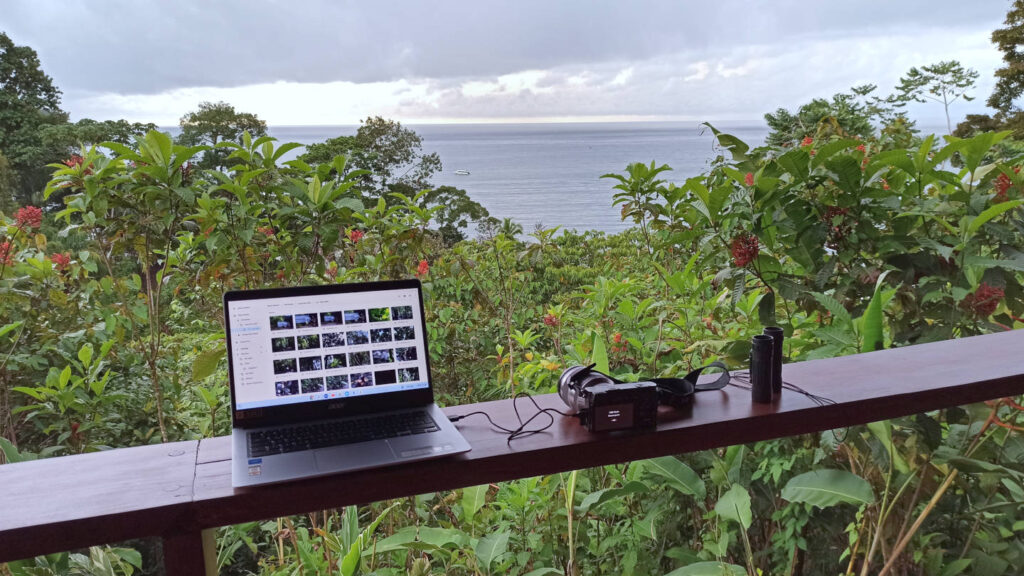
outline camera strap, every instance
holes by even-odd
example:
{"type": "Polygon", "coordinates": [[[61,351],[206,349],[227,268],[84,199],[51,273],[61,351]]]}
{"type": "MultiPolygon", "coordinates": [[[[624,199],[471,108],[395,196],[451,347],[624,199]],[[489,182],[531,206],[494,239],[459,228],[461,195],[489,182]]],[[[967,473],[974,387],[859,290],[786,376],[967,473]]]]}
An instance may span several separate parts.
{"type": "MultiPolygon", "coordinates": [[[[657,385],[659,394],[659,403],[676,408],[681,408],[691,403],[696,392],[720,390],[726,387],[730,382],[731,376],[725,364],[719,361],[715,361],[692,371],[682,378],[652,378],[646,380],[657,385]],[[708,368],[718,368],[722,371],[718,378],[712,382],[700,383],[698,381],[701,374],[708,368]]],[[[623,381],[608,377],[616,383],[623,383],[623,381]]]]}

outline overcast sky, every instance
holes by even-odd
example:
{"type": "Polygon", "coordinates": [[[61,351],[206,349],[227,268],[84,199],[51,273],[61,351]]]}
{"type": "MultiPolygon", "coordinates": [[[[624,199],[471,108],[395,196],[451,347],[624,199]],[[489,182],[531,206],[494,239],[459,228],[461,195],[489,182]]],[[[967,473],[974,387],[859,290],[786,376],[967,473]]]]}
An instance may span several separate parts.
{"type": "MultiPolygon", "coordinates": [[[[45,70],[63,92],[63,105],[73,118],[126,119],[172,125],[203,100],[224,100],[275,125],[353,124],[369,115],[382,115],[408,123],[482,121],[649,120],[759,121],[765,112],[801,104],[864,83],[875,83],[886,94],[908,68],[954,58],[981,73],[975,101],[953,105],[954,121],[969,112],[982,112],[1001,58],[988,38],[1004,19],[1009,0],[704,1],[486,0],[447,1],[209,0],[140,1],[134,0],[0,0],[0,30],[38,51],[45,70]]],[[[934,125],[942,118],[941,105],[917,105],[910,113],[923,124],[934,125]]]]}

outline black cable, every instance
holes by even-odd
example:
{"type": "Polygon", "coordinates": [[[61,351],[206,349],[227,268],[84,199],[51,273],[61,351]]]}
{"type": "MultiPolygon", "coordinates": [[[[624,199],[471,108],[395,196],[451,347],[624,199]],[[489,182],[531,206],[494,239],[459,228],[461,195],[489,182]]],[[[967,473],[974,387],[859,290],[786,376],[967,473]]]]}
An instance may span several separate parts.
{"type": "Polygon", "coordinates": [[[579,417],[579,415],[567,413],[554,408],[542,408],[530,394],[523,392],[519,392],[513,398],[513,410],[516,416],[519,426],[513,429],[507,428],[496,423],[487,412],[476,411],[461,415],[453,416],[448,418],[453,423],[473,415],[483,415],[493,427],[509,435],[506,442],[510,444],[512,440],[543,432],[552,426],[555,420],[551,412],[568,417],[579,417]],[[530,400],[538,411],[524,421],[517,404],[519,398],[526,398],[530,400]],[[527,429],[528,425],[541,415],[549,417],[549,423],[539,428],[527,429]]]}
{"type": "MultiPolygon", "coordinates": [[[[821,407],[838,404],[837,402],[827,397],[817,395],[803,389],[796,385],[783,380],[782,387],[787,390],[793,391],[806,397],[819,407],[821,407]]],[[[746,390],[750,390],[749,371],[742,371],[734,373],[734,381],[730,385],[746,390]]],[[[849,433],[849,427],[844,427],[841,438],[834,428],[830,431],[838,443],[844,442],[849,433]]]]}

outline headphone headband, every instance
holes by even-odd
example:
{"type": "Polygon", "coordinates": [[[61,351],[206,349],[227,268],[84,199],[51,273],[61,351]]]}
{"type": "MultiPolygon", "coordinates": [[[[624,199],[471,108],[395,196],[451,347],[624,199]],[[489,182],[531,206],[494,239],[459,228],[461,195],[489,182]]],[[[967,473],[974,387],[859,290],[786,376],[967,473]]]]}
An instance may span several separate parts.
{"type": "MultiPolygon", "coordinates": [[[[657,385],[659,396],[659,403],[680,409],[692,402],[695,393],[722,389],[730,382],[730,375],[726,365],[719,361],[715,361],[692,371],[682,378],[655,378],[647,380],[657,385]],[[709,368],[719,368],[723,371],[714,382],[701,384],[697,382],[702,372],[709,368]]],[[[558,391],[560,397],[569,408],[581,411],[585,406],[583,394],[587,387],[596,384],[606,383],[621,384],[622,381],[593,369],[595,364],[587,366],[573,366],[566,369],[559,378],[558,391]]]]}

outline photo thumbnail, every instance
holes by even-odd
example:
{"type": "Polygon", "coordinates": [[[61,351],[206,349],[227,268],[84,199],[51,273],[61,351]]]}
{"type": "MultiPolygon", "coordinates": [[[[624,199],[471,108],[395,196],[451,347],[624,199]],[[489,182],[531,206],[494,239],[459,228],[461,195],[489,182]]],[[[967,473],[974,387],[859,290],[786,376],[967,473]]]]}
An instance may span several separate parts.
{"type": "Polygon", "coordinates": [[[294,328],[293,319],[291,315],[277,315],[273,316],[270,316],[270,324],[271,330],[289,330],[294,328]]]}
{"type": "Polygon", "coordinates": [[[374,308],[369,310],[369,316],[370,322],[384,322],[391,321],[390,308],[385,307],[383,308],[374,308]]]}
{"type": "Polygon", "coordinates": [[[419,368],[404,368],[398,370],[398,381],[403,383],[408,382],[414,382],[420,380],[419,375],[419,368]]]}
{"type": "Polygon", "coordinates": [[[300,371],[318,371],[323,369],[323,359],[319,356],[313,356],[311,357],[301,357],[299,360],[299,365],[300,371]]]}
{"type": "Polygon", "coordinates": [[[291,373],[297,372],[297,364],[296,359],[292,358],[287,359],[273,360],[274,374],[291,373]]]}
{"type": "Polygon", "coordinates": [[[313,312],[308,314],[298,314],[294,315],[294,324],[296,328],[304,328],[317,327],[318,325],[317,315],[313,312]]]}
{"type": "Polygon", "coordinates": [[[411,306],[400,306],[391,308],[392,314],[392,320],[413,320],[413,310],[411,306]]]}
{"type": "Polygon", "coordinates": [[[338,354],[329,354],[324,357],[324,364],[327,369],[347,367],[346,356],[343,352],[338,354]]]}
{"type": "Polygon", "coordinates": [[[320,392],[324,391],[324,380],[322,377],[301,379],[301,392],[305,394],[310,393],[320,392]]]}
{"type": "Polygon", "coordinates": [[[390,328],[376,328],[370,330],[371,343],[383,343],[392,341],[392,332],[390,328]]]}
{"type": "Polygon", "coordinates": [[[366,372],[368,373],[361,373],[351,374],[350,377],[351,387],[356,388],[372,386],[373,384],[373,380],[372,373],[366,372]]]}
{"type": "Polygon", "coordinates": [[[395,348],[395,355],[396,361],[401,362],[412,361],[417,360],[417,351],[416,347],[406,347],[402,348],[395,348]]]}
{"type": "Polygon", "coordinates": [[[297,337],[299,350],[304,350],[320,348],[320,337],[316,334],[309,335],[302,335],[297,337]]]}
{"type": "Polygon", "coordinates": [[[393,362],[394,360],[393,349],[384,349],[382,350],[373,350],[372,353],[373,364],[383,364],[393,362]]]}
{"type": "Polygon", "coordinates": [[[349,366],[364,366],[370,364],[370,353],[367,351],[363,351],[361,352],[356,352],[348,354],[348,362],[349,366]]]}
{"type": "Polygon", "coordinates": [[[293,351],[296,349],[295,338],[291,336],[286,337],[271,338],[272,352],[275,353],[293,351]]]}
{"type": "Polygon", "coordinates": [[[344,324],[350,324],[365,323],[367,320],[366,314],[366,310],[348,310],[344,312],[344,324]]]}
{"type": "Polygon", "coordinates": [[[320,313],[320,318],[321,326],[335,326],[343,324],[343,315],[339,310],[334,312],[324,312],[320,313]]]}
{"type": "Polygon", "coordinates": [[[395,370],[386,370],[382,371],[378,371],[374,372],[375,385],[381,385],[394,384],[397,382],[395,370]]]}
{"type": "Polygon", "coordinates": [[[326,379],[326,386],[328,391],[346,389],[349,387],[349,377],[346,375],[338,375],[334,376],[328,376],[326,379]]]}
{"type": "Polygon", "coordinates": [[[288,381],[284,381],[276,382],[275,388],[276,388],[276,396],[288,396],[298,394],[299,390],[299,384],[298,380],[292,380],[288,381]]]}
{"type": "Polygon", "coordinates": [[[415,330],[413,326],[401,326],[393,328],[394,336],[394,341],[400,341],[411,340],[415,339],[415,330]]]}
{"type": "Polygon", "coordinates": [[[341,347],[345,345],[345,332],[330,332],[322,334],[321,338],[322,346],[325,348],[341,347]]]}
{"type": "Polygon", "coordinates": [[[358,345],[369,344],[369,332],[365,330],[351,330],[347,332],[347,344],[351,346],[358,345]]]}

